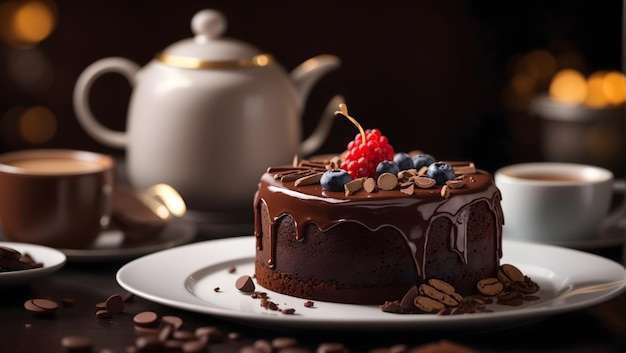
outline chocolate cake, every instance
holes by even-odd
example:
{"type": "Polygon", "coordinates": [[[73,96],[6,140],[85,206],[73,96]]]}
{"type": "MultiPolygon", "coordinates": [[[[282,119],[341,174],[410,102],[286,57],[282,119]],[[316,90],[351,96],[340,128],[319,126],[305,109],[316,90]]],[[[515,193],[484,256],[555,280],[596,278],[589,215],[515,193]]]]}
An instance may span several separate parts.
{"type": "Polygon", "coordinates": [[[395,174],[385,172],[385,178],[356,177],[346,184],[343,191],[330,191],[318,182],[325,171],[339,170],[340,158],[296,162],[291,166],[271,167],[262,175],[254,201],[256,249],[255,272],[257,283],[266,289],[305,299],[344,303],[381,305],[386,302],[400,299],[413,287],[434,278],[452,284],[457,293],[466,296],[477,293],[476,284],[482,279],[496,276],[501,256],[503,214],[500,205],[500,194],[490,174],[477,168],[471,162],[442,162],[454,169],[454,179],[439,183],[426,176],[424,170],[408,169],[395,174]]]}

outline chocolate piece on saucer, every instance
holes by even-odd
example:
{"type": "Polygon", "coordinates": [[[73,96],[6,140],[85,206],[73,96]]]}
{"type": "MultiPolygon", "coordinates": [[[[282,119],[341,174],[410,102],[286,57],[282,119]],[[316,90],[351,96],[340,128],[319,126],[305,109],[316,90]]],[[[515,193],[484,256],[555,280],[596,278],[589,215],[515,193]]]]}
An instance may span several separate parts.
{"type": "Polygon", "coordinates": [[[141,242],[155,238],[169,223],[171,219],[171,215],[165,206],[161,204],[156,200],[149,197],[131,187],[121,186],[117,186],[113,193],[113,205],[112,216],[113,222],[124,234],[124,241],[127,243],[134,243],[141,242]]]}

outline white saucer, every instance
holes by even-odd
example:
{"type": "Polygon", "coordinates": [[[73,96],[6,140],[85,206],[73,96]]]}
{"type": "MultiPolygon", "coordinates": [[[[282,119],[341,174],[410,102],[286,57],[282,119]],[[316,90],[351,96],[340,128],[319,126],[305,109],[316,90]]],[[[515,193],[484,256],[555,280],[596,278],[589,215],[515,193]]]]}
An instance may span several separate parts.
{"type": "Polygon", "coordinates": [[[553,315],[592,306],[616,297],[626,289],[626,269],[620,264],[599,256],[576,250],[546,245],[507,241],[503,241],[503,263],[513,264],[540,285],[539,300],[525,303],[519,307],[491,304],[489,308],[495,312],[443,316],[423,314],[405,315],[385,313],[378,306],[352,305],[316,301],[311,309],[303,306],[307,300],[279,294],[265,289],[256,284],[256,290],[267,292],[272,301],[279,304],[281,308],[293,308],[297,311],[292,316],[260,307],[259,301],[235,289],[235,281],[242,275],[254,275],[255,238],[251,235],[189,244],[148,255],[127,263],[117,272],[116,279],[124,289],[146,299],[165,305],[194,312],[207,314],[255,327],[283,329],[344,329],[355,330],[364,329],[387,330],[403,329],[414,330],[455,329],[473,329],[525,323],[553,315]]]}
{"type": "Polygon", "coordinates": [[[162,231],[156,239],[144,242],[129,244],[124,244],[122,232],[118,230],[111,230],[103,232],[98,238],[92,247],[85,249],[58,249],[66,255],[69,262],[101,262],[127,260],[158,251],[170,248],[191,242],[195,238],[197,229],[195,225],[182,221],[174,220],[162,231]]]}
{"type": "Polygon", "coordinates": [[[23,254],[29,254],[35,262],[40,262],[44,265],[39,268],[15,271],[4,272],[0,272],[0,287],[14,286],[24,284],[51,274],[63,267],[66,262],[66,256],[58,250],[51,248],[39,245],[15,242],[0,242],[0,246],[8,247],[16,250],[23,254]]]}
{"type": "MultiPolygon", "coordinates": [[[[553,241],[555,242],[533,240],[532,242],[551,245],[560,246],[574,249],[591,251],[592,250],[599,250],[614,247],[622,246],[626,240],[626,227],[621,223],[606,230],[597,232],[593,238],[582,240],[560,241],[553,241]]],[[[503,235],[504,239],[512,239],[507,237],[506,226],[503,229],[503,235]]]]}

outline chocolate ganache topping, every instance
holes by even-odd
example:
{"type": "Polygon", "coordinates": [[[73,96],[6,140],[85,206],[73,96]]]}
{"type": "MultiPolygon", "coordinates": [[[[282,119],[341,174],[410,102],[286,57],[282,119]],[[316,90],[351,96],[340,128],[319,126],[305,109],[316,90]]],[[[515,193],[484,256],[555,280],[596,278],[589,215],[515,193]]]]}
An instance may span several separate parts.
{"type": "MultiPolygon", "coordinates": [[[[374,192],[360,191],[350,194],[342,192],[324,190],[318,182],[303,185],[294,180],[282,179],[277,171],[301,167],[270,167],[262,177],[254,201],[256,247],[262,251],[261,207],[269,212],[270,228],[265,230],[269,235],[270,257],[268,261],[269,268],[273,268],[275,264],[276,231],[274,226],[281,217],[288,215],[293,218],[296,228],[296,239],[301,241],[305,233],[304,228],[313,221],[323,232],[343,222],[357,222],[373,231],[386,227],[392,227],[401,233],[412,252],[417,273],[422,278],[426,278],[424,257],[431,224],[440,217],[447,217],[453,224],[449,238],[450,249],[458,254],[463,263],[467,263],[467,222],[472,204],[485,201],[496,216],[498,257],[502,256],[501,242],[502,226],[504,221],[500,203],[501,196],[489,173],[475,168],[471,168],[459,168],[455,180],[462,181],[462,187],[448,189],[449,194],[441,191],[447,187],[435,185],[427,188],[416,187],[412,193],[402,193],[399,188],[388,190],[378,189],[374,192]]],[[[458,166],[459,162],[449,163],[458,166]]]]}

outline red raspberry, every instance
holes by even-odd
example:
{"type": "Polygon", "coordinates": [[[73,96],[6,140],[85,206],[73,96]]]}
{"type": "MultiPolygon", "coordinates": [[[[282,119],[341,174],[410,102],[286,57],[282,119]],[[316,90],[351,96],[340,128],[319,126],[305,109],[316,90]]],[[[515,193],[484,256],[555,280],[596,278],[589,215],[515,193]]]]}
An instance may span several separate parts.
{"type": "Polygon", "coordinates": [[[379,163],[386,160],[392,161],[395,153],[392,146],[388,143],[388,139],[377,129],[369,129],[364,131],[358,122],[352,117],[348,115],[346,104],[339,104],[340,110],[334,113],[338,116],[340,115],[347,118],[359,129],[360,133],[356,135],[354,139],[347,144],[347,152],[341,166],[341,168],[347,171],[353,179],[363,177],[376,177],[376,168],[379,163]]]}
{"type": "Polygon", "coordinates": [[[363,177],[376,177],[376,167],[380,162],[393,159],[395,153],[393,147],[388,143],[388,139],[377,129],[369,129],[365,131],[366,140],[364,144],[360,133],[354,140],[349,142],[348,147],[348,151],[342,164],[341,168],[347,171],[353,179],[363,177]]]}

